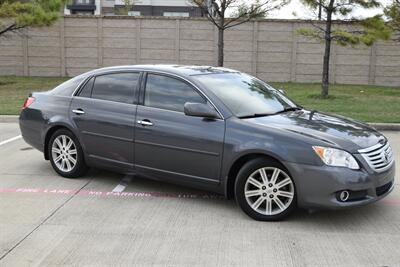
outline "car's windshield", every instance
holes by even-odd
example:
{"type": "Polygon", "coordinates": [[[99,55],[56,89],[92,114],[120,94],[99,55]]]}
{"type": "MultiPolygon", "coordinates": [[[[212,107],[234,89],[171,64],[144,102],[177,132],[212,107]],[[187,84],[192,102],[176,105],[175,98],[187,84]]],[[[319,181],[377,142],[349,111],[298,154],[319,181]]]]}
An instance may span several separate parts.
{"type": "Polygon", "coordinates": [[[264,82],[252,76],[242,73],[222,73],[218,74],[196,75],[194,78],[198,80],[216,95],[230,110],[234,115],[241,118],[255,116],[269,115],[274,114],[288,110],[298,108],[293,102],[280,92],[264,82]]]}

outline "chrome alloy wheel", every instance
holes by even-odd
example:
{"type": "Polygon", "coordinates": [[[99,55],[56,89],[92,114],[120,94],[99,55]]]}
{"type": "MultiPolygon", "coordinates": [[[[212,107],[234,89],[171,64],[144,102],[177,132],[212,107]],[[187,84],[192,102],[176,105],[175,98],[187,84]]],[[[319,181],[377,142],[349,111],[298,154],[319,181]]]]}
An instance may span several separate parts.
{"type": "Polygon", "coordinates": [[[64,172],[69,172],[74,169],[77,162],[77,151],[76,146],[74,142],[71,138],[66,135],[60,135],[55,138],[53,142],[51,151],[54,164],[56,165],[58,169],[64,172]]]}
{"type": "Polygon", "coordinates": [[[244,189],[245,198],[251,208],[258,213],[265,215],[273,215],[280,214],[288,208],[292,202],[294,197],[294,185],[291,178],[281,169],[274,167],[264,167],[255,171],[247,178],[244,189]]]}

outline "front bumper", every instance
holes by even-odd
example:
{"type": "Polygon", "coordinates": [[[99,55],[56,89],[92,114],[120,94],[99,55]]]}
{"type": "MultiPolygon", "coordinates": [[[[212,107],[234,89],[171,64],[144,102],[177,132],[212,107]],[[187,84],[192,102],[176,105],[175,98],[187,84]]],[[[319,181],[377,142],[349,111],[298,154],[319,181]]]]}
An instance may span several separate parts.
{"type": "Polygon", "coordinates": [[[322,166],[315,166],[288,162],[284,162],[294,180],[296,188],[298,206],[304,208],[341,208],[366,205],[383,198],[391,192],[394,188],[395,164],[393,164],[387,171],[380,173],[373,172],[362,169],[358,171],[340,167],[322,166]],[[354,191],[353,197],[344,202],[338,199],[339,191],[348,190],[351,196],[354,191]]]}

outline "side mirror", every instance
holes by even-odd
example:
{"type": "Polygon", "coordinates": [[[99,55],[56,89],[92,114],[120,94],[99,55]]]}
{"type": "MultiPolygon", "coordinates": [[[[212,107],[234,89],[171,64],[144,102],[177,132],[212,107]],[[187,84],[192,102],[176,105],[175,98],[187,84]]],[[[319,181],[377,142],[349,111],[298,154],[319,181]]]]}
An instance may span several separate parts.
{"type": "Polygon", "coordinates": [[[286,95],[286,93],[284,89],[278,89],[278,90],[281,94],[286,95]]]}
{"type": "Polygon", "coordinates": [[[202,117],[206,118],[213,119],[219,118],[219,116],[215,109],[206,104],[200,103],[192,103],[188,102],[184,104],[184,111],[185,115],[190,116],[198,117],[202,117]]]}

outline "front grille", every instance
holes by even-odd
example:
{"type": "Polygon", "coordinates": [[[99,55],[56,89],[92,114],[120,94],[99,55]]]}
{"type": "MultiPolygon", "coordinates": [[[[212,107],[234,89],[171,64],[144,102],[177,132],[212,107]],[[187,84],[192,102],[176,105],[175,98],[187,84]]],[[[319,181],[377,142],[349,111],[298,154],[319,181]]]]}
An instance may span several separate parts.
{"type": "Polygon", "coordinates": [[[358,151],[366,161],[373,170],[377,172],[382,172],[390,168],[394,161],[394,157],[393,152],[388,142],[387,141],[385,145],[380,144],[364,149],[358,150],[358,151]]]}
{"type": "Polygon", "coordinates": [[[392,184],[392,182],[390,182],[382,186],[376,188],[376,192],[377,196],[380,196],[384,194],[391,188],[392,184]]]}

